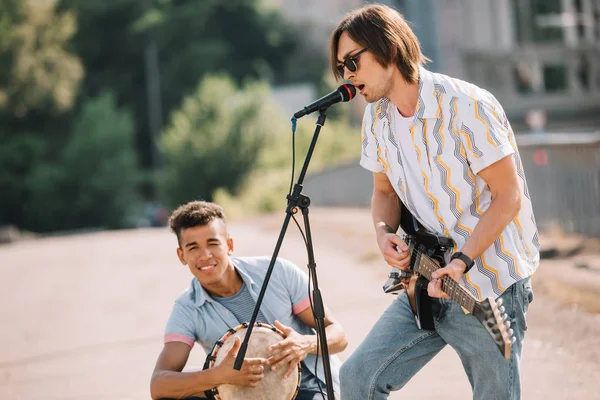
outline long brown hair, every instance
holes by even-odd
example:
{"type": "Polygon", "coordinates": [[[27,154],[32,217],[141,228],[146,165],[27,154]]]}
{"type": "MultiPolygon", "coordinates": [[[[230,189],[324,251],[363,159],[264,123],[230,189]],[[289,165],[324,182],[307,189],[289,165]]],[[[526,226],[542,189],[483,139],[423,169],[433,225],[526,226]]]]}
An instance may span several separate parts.
{"type": "Polygon", "coordinates": [[[375,4],[366,6],[350,13],[341,21],[333,32],[330,39],[331,68],[336,79],[344,78],[337,69],[338,63],[338,46],[340,37],[343,32],[347,32],[351,39],[369,50],[374,56],[378,63],[384,67],[393,63],[397,66],[405,80],[409,83],[417,83],[419,78],[418,67],[429,61],[422,53],[418,39],[402,15],[392,8],[384,5],[375,4]]]}

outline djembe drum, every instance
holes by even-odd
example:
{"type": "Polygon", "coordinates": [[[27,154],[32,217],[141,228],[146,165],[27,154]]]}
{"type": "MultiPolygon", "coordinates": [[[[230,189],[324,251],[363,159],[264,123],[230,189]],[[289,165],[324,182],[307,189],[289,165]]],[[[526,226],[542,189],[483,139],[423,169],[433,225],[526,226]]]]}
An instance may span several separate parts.
{"type": "MultiPolygon", "coordinates": [[[[282,377],[286,371],[285,367],[273,371],[269,368],[265,368],[263,378],[256,387],[237,386],[226,384],[221,385],[206,393],[218,400],[293,400],[297,394],[301,378],[301,368],[298,364],[298,374],[291,374],[286,378],[282,377]]],[[[269,358],[272,354],[268,351],[268,347],[284,339],[286,335],[274,326],[256,322],[249,340],[246,354],[246,358],[269,358]]],[[[246,334],[248,323],[243,324],[229,330],[217,341],[205,362],[204,369],[213,368],[219,365],[232,347],[236,336],[243,340],[246,334]]]]}

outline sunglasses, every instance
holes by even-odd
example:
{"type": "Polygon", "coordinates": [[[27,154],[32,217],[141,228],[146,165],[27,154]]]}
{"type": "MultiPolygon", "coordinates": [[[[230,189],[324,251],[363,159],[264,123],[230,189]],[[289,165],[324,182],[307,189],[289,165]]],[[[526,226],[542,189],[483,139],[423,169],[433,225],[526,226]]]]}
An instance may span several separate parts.
{"type": "Polygon", "coordinates": [[[337,66],[338,73],[343,77],[344,75],[344,68],[346,68],[351,72],[356,72],[356,71],[358,67],[356,62],[358,61],[358,57],[364,52],[368,50],[367,48],[363,48],[363,49],[359,51],[351,56],[347,57],[343,62],[343,64],[337,66]]]}

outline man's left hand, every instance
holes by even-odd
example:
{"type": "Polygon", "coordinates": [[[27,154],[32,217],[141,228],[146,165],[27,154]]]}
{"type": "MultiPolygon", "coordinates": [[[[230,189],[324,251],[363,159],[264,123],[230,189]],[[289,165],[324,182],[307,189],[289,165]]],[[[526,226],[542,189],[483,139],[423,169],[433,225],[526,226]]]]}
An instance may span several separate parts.
{"type": "Polygon", "coordinates": [[[447,294],[442,291],[442,277],[447,275],[456,281],[459,282],[466,268],[465,263],[458,259],[454,259],[443,268],[438,269],[432,274],[432,278],[428,285],[428,296],[436,298],[451,298],[447,294]]]}
{"type": "Polygon", "coordinates": [[[268,350],[276,354],[267,359],[267,365],[271,365],[273,370],[282,367],[288,368],[284,376],[286,378],[297,369],[297,365],[306,358],[313,346],[313,342],[310,337],[300,334],[290,327],[283,325],[279,321],[275,321],[275,326],[287,335],[285,339],[269,347],[268,350]]]}

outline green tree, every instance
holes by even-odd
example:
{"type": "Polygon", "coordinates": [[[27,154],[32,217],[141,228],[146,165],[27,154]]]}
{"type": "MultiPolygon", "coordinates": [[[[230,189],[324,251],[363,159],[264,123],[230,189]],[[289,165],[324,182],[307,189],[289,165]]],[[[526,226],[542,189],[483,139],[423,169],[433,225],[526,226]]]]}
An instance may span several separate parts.
{"type": "MultiPolygon", "coordinates": [[[[301,80],[301,69],[287,67],[299,39],[293,36],[278,13],[260,7],[260,0],[201,1],[195,0],[90,0],[59,0],[61,9],[76,10],[79,27],[75,41],[75,49],[84,62],[87,72],[81,96],[94,96],[101,90],[110,89],[116,94],[119,104],[126,105],[133,111],[142,166],[152,167],[152,136],[149,116],[157,117],[149,109],[149,98],[161,104],[160,120],[164,121],[197,86],[202,77],[208,74],[220,73],[230,75],[239,85],[247,79],[259,79],[277,83],[301,80]],[[160,84],[159,96],[153,95],[150,85],[160,84]]],[[[315,52],[314,57],[323,57],[315,52]]]]}
{"type": "Polygon", "coordinates": [[[83,69],[79,59],[67,49],[76,28],[74,15],[69,12],[55,13],[53,2],[29,2],[17,5],[9,0],[2,11],[8,11],[0,20],[0,32],[3,36],[0,40],[0,109],[3,115],[4,126],[10,126],[12,131],[26,127],[30,130],[45,128],[44,124],[47,120],[72,107],[83,75],[83,69]]]}
{"type": "Polygon", "coordinates": [[[28,200],[31,195],[31,189],[27,187],[26,183],[36,167],[41,161],[46,152],[46,143],[36,135],[29,133],[21,133],[13,137],[4,137],[0,146],[0,225],[5,224],[13,224],[17,226],[23,226],[25,209],[24,205],[28,200]]]}
{"type": "Polygon", "coordinates": [[[5,109],[9,101],[9,92],[6,88],[11,84],[12,76],[12,68],[15,50],[13,52],[14,42],[14,31],[15,27],[22,23],[26,16],[25,10],[22,4],[21,0],[3,0],[0,4],[0,110],[5,109]]]}
{"type": "Polygon", "coordinates": [[[67,198],[73,198],[73,206],[69,214],[70,218],[68,225],[75,228],[89,226],[105,226],[109,228],[120,228],[126,226],[126,218],[137,205],[135,189],[141,175],[137,166],[134,144],[133,120],[129,111],[118,108],[113,93],[105,92],[86,103],[75,123],[72,136],[65,148],[62,158],[62,165],[69,173],[65,189],[67,198]]]}
{"type": "Polygon", "coordinates": [[[131,216],[139,203],[134,189],[141,176],[137,166],[133,138],[133,121],[129,111],[118,108],[113,94],[105,92],[85,103],[75,121],[73,131],[62,152],[58,164],[40,165],[30,175],[28,183],[32,189],[33,195],[27,207],[29,224],[39,226],[41,230],[68,229],[77,229],[89,227],[121,228],[128,226],[127,216],[131,216]]]}
{"type": "Polygon", "coordinates": [[[10,224],[35,229],[35,225],[26,223],[26,204],[31,200],[34,188],[27,186],[32,174],[43,165],[55,160],[58,155],[68,131],[65,122],[74,101],[83,70],[77,57],[68,51],[69,42],[75,30],[75,20],[70,12],[56,13],[52,2],[24,2],[20,0],[3,0],[0,5],[0,224],[10,224]]]}
{"type": "MultiPolygon", "coordinates": [[[[286,196],[291,188],[291,182],[296,183],[307,154],[308,149],[313,138],[317,113],[303,118],[297,122],[297,132],[292,136],[290,120],[278,110],[271,113],[268,121],[269,133],[260,151],[256,166],[248,175],[234,194],[223,188],[218,189],[214,195],[215,201],[227,209],[230,216],[234,217],[285,209],[287,203],[286,196]],[[292,174],[293,148],[295,152],[295,173],[292,180],[292,174]]],[[[335,114],[346,115],[347,104],[340,104],[328,110],[326,123],[321,131],[312,155],[307,173],[309,175],[340,163],[355,162],[360,153],[360,137],[358,128],[349,126],[345,117],[337,119],[332,111],[337,110],[335,114]]]]}
{"type": "Polygon", "coordinates": [[[268,89],[266,85],[248,84],[239,91],[231,80],[225,77],[208,77],[201,82],[194,94],[185,99],[180,109],[173,113],[168,127],[161,141],[161,146],[166,162],[166,168],[160,175],[158,181],[162,200],[169,206],[174,207],[189,200],[201,198],[210,201],[216,188],[223,188],[234,194],[257,163],[264,141],[274,134],[270,125],[271,115],[278,115],[268,101],[268,89]]]}
{"type": "Polygon", "coordinates": [[[144,35],[133,32],[131,26],[143,11],[143,0],[113,0],[109,1],[99,0],[58,0],[58,9],[73,12],[76,16],[78,28],[73,41],[72,48],[82,60],[86,72],[79,94],[79,102],[83,103],[86,99],[95,97],[105,90],[113,92],[119,105],[124,106],[131,110],[134,120],[136,135],[135,142],[141,156],[140,161],[146,165],[150,165],[151,138],[149,134],[148,126],[144,54],[145,44],[144,35]]]}

